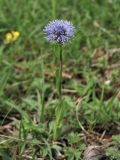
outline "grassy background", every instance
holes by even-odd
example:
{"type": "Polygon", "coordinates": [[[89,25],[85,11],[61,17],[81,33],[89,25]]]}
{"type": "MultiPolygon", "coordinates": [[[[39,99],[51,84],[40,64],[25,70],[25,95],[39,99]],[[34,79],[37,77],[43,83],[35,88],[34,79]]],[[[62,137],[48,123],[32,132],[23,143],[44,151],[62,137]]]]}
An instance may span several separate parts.
{"type": "MultiPolygon", "coordinates": [[[[110,133],[110,128],[119,123],[120,117],[120,105],[117,96],[120,87],[119,80],[119,75],[120,71],[119,66],[111,69],[109,68],[115,64],[118,64],[120,60],[120,51],[116,51],[111,55],[110,49],[115,49],[119,48],[120,36],[120,5],[119,0],[106,0],[102,1],[96,0],[63,0],[59,1],[55,0],[34,0],[23,0],[19,1],[11,0],[0,0],[0,43],[1,41],[0,55],[2,60],[0,64],[1,69],[0,74],[1,79],[0,82],[0,119],[1,127],[5,125],[10,121],[9,117],[17,117],[13,125],[15,129],[13,133],[17,136],[19,125],[19,121],[21,118],[18,113],[22,114],[26,130],[35,136],[34,140],[44,141],[39,138],[46,136],[48,141],[51,139],[50,125],[54,117],[53,113],[56,102],[56,94],[54,82],[55,82],[54,76],[50,74],[55,72],[54,45],[45,41],[43,30],[44,26],[50,21],[56,19],[62,19],[69,20],[76,26],[76,34],[73,40],[68,44],[64,46],[64,72],[68,75],[63,78],[63,90],[66,102],[65,121],[67,128],[73,133],[69,135],[68,132],[63,131],[62,137],[66,137],[68,134],[68,140],[71,144],[78,143],[75,151],[73,150],[73,146],[69,147],[65,150],[65,154],[69,157],[73,155],[73,158],[80,159],[80,155],[82,148],[78,148],[82,142],[78,141],[80,132],[81,132],[79,124],[76,118],[76,110],[75,103],[78,98],[84,98],[81,106],[78,110],[78,117],[87,130],[98,130],[101,134],[105,129],[107,133],[111,135],[115,133],[110,133]],[[39,113],[42,103],[40,99],[42,93],[44,98],[45,108],[45,125],[40,123],[40,127],[37,131],[33,126],[30,128],[34,115],[39,123],[39,113]],[[5,33],[13,30],[20,31],[20,37],[14,44],[3,45],[5,33]],[[107,80],[109,80],[111,84],[106,85],[107,80]],[[46,132],[46,124],[49,126],[46,132]],[[68,78],[69,74],[72,78],[68,78]],[[45,135],[47,131],[49,135],[45,135]],[[107,60],[103,57],[108,57],[107,60]],[[72,139],[76,140],[74,143],[72,139]]],[[[5,156],[6,151],[2,148],[9,149],[13,141],[8,144],[8,141],[4,143],[4,147],[0,147],[1,151],[0,155],[5,156]]],[[[42,154],[40,151],[40,155],[50,154],[48,144],[42,147],[42,154]]],[[[35,148],[32,142],[31,145],[34,153],[35,148]]],[[[1,134],[6,135],[7,131],[3,133],[1,130],[1,134]]],[[[5,139],[1,139],[1,143],[5,139]]],[[[21,150],[25,150],[24,146],[21,150]]]]}

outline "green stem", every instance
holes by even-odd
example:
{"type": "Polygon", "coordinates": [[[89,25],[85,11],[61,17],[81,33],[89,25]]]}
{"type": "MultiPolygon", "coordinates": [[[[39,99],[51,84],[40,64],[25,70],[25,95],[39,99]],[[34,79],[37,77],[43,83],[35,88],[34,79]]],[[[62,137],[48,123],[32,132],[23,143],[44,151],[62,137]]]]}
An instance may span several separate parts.
{"type": "Polygon", "coordinates": [[[53,133],[54,131],[53,136],[54,140],[56,140],[59,136],[61,132],[61,126],[63,125],[61,125],[63,117],[63,113],[62,102],[62,76],[63,64],[62,49],[62,45],[60,45],[59,50],[59,69],[58,71],[59,75],[60,76],[56,77],[56,82],[58,79],[58,94],[59,98],[58,96],[59,100],[59,103],[56,109],[55,114],[56,118],[55,122],[54,126],[55,124],[54,129],[53,133]]]}
{"type": "Polygon", "coordinates": [[[44,62],[41,63],[42,79],[42,87],[41,100],[41,111],[40,122],[43,122],[44,120],[44,111],[45,107],[44,102],[44,84],[45,86],[44,82],[45,83],[44,70],[44,62]]]}
{"type": "Polygon", "coordinates": [[[62,95],[62,64],[63,66],[62,61],[62,46],[60,46],[60,56],[59,54],[60,62],[60,68],[59,72],[60,76],[59,87],[59,100],[61,103],[62,95]]]}
{"type": "Polygon", "coordinates": [[[44,96],[42,92],[41,99],[41,107],[42,105],[41,111],[40,122],[43,122],[44,120],[44,107],[45,109],[44,104],[44,96]]]}
{"type": "Polygon", "coordinates": [[[52,16],[54,20],[56,17],[56,0],[52,0],[52,16]]]}

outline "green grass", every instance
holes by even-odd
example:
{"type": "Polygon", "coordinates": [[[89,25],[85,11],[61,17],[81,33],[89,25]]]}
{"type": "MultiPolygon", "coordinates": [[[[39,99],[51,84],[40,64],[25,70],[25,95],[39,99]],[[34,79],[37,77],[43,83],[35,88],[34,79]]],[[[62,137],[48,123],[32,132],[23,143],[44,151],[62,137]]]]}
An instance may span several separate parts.
{"type": "Polygon", "coordinates": [[[105,56],[109,56],[109,49],[119,48],[120,36],[120,5],[119,0],[106,0],[102,1],[96,0],[43,0],[45,1],[39,0],[22,0],[18,1],[12,0],[0,0],[0,40],[1,44],[0,49],[0,120],[1,128],[7,124],[12,121],[12,131],[0,131],[0,158],[4,160],[25,159],[22,155],[27,155],[27,150],[32,160],[37,158],[35,157],[45,157],[46,155],[52,158],[53,154],[53,148],[61,152],[70,159],[82,160],[82,154],[86,144],[85,143],[80,135],[82,131],[78,122],[79,120],[88,132],[92,130],[102,132],[105,130],[108,135],[111,127],[119,124],[120,118],[120,105],[117,96],[120,87],[119,80],[120,68],[118,67],[110,70],[107,68],[120,62],[120,57],[119,52],[112,55],[112,58],[104,59],[104,55],[100,58],[96,58],[96,63],[94,68],[92,64],[95,51],[102,47],[105,51],[105,56]],[[76,34],[74,38],[71,42],[64,46],[63,52],[64,52],[63,71],[69,75],[73,75],[71,79],[67,78],[63,78],[63,92],[65,101],[64,122],[63,130],[60,138],[59,143],[63,144],[63,147],[59,146],[58,143],[54,146],[52,140],[52,134],[53,122],[55,118],[55,107],[57,103],[57,99],[54,74],[56,69],[54,55],[54,45],[47,42],[44,37],[43,30],[44,27],[47,23],[55,18],[69,20],[76,26],[76,34]],[[20,38],[15,42],[11,44],[3,45],[5,33],[13,30],[20,31],[20,38]],[[76,110],[75,103],[78,98],[84,98],[76,110]],[[44,104],[45,107],[44,117],[40,118],[41,108],[44,104]],[[63,139],[67,140],[69,145],[64,144],[63,139]],[[105,84],[106,80],[110,80],[110,84],[105,84]],[[11,120],[14,116],[15,120],[11,120]]]}

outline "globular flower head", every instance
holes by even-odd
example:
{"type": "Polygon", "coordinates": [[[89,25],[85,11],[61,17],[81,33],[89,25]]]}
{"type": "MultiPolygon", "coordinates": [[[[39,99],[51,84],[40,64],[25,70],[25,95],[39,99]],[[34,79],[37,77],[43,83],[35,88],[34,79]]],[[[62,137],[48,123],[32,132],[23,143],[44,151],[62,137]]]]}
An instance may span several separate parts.
{"type": "Polygon", "coordinates": [[[45,25],[44,32],[48,41],[52,41],[56,42],[60,44],[64,44],[66,42],[71,38],[74,36],[75,30],[75,29],[72,23],[68,21],[64,20],[53,20],[55,21],[51,21],[46,27],[45,25]]]}

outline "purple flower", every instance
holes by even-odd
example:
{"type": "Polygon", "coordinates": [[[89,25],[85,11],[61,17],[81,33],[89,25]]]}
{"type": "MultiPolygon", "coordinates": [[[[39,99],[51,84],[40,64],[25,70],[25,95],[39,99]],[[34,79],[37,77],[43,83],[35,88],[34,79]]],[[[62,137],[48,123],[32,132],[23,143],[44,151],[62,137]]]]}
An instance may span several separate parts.
{"type": "Polygon", "coordinates": [[[72,23],[68,21],[64,20],[53,20],[55,21],[51,21],[47,26],[46,25],[43,31],[45,32],[47,40],[49,41],[53,41],[59,43],[59,44],[63,44],[68,41],[68,40],[74,36],[75,30],[75,29],[72,23]]]}

